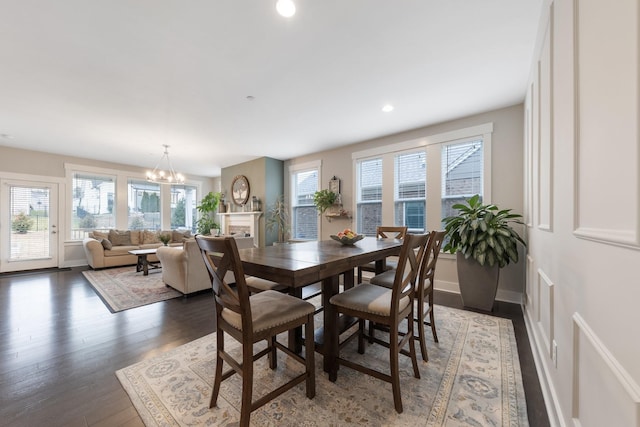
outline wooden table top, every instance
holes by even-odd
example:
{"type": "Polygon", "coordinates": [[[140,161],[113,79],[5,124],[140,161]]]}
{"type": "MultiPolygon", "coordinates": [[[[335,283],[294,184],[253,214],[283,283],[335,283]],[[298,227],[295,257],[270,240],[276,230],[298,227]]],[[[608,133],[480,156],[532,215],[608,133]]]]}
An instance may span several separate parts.
{"type": "Polygon", "coordinates": [[[257,248],[239,250],[240,257],[246,274],[274,281],[294,287],[302,287],[355,268],[360,265],[379,259],[398,254],[402,245],[402,240],[394,239],[377,239],[373,237],[367,237],[353,245],[343,245],[333,240],[313,241],[257,248]]]}

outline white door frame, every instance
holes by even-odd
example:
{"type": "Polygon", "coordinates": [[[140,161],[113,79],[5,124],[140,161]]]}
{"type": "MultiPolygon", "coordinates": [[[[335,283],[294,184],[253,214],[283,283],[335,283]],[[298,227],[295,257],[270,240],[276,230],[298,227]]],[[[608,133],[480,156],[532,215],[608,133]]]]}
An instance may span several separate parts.
{"type": "Polygon", "coordinates": [[[22,177],[0,177],[0,272],[7,272],[47,268],[54,268],[59,266],[59,255],[61,234],[61,228],[59,224],[59,207],[61,186],[57,180],[45,177],[33,177],[26,176],[22,177]],[[11,248],[11,212],[9,206],[11,194],[9,190],[11,186],[36,187],[49,189],[49,256],[41,259],[23,260],[10,260],[11,248]]]}

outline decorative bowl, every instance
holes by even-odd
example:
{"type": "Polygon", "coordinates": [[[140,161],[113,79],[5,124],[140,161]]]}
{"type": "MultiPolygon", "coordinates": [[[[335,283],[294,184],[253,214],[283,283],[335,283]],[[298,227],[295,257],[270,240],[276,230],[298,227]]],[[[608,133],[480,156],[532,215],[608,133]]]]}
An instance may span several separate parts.
{"type": "Polygon", "coordinates": [[[363,235],[355,235],[354,237],[350,238],[346,236],[338,237],[340,236],[334,235],[330,235],[330,237],[334,240],[339,242],[344,245],[352,245],[361,240],[366,236],[363,235]]]}

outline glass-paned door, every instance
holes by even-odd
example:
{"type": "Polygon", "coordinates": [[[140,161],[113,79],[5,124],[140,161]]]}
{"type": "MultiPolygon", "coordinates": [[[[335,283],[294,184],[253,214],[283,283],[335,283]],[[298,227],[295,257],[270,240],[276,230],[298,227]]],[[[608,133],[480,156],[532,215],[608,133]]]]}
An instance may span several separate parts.
{"type": "Polygon", "coordinates": [[[58,267],[57,251],[58,247],[57,210],[57,184],[31,182],[27,181],[2,181],[2,201],[1,226],[2,242],[0,262],[0,271],[3,272],[58,267]]]}

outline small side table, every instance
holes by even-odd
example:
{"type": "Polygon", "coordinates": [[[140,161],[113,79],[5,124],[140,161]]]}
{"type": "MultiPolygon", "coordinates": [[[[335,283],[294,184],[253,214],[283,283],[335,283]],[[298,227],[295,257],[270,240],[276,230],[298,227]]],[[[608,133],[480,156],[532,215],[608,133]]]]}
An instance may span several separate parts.
{"type": "Polygon", "coordinates": [[[146,276],[150,273],[148,273],[149,268],[154,269],[161,268],[160,261],[149,261],[147,256],[151,254],[156,254],[157,249],[141,249],[128,251],[130,254],[138,256],[137,257],[136,273],[137,272],[143,271],[143,275],[146,276]]]}

